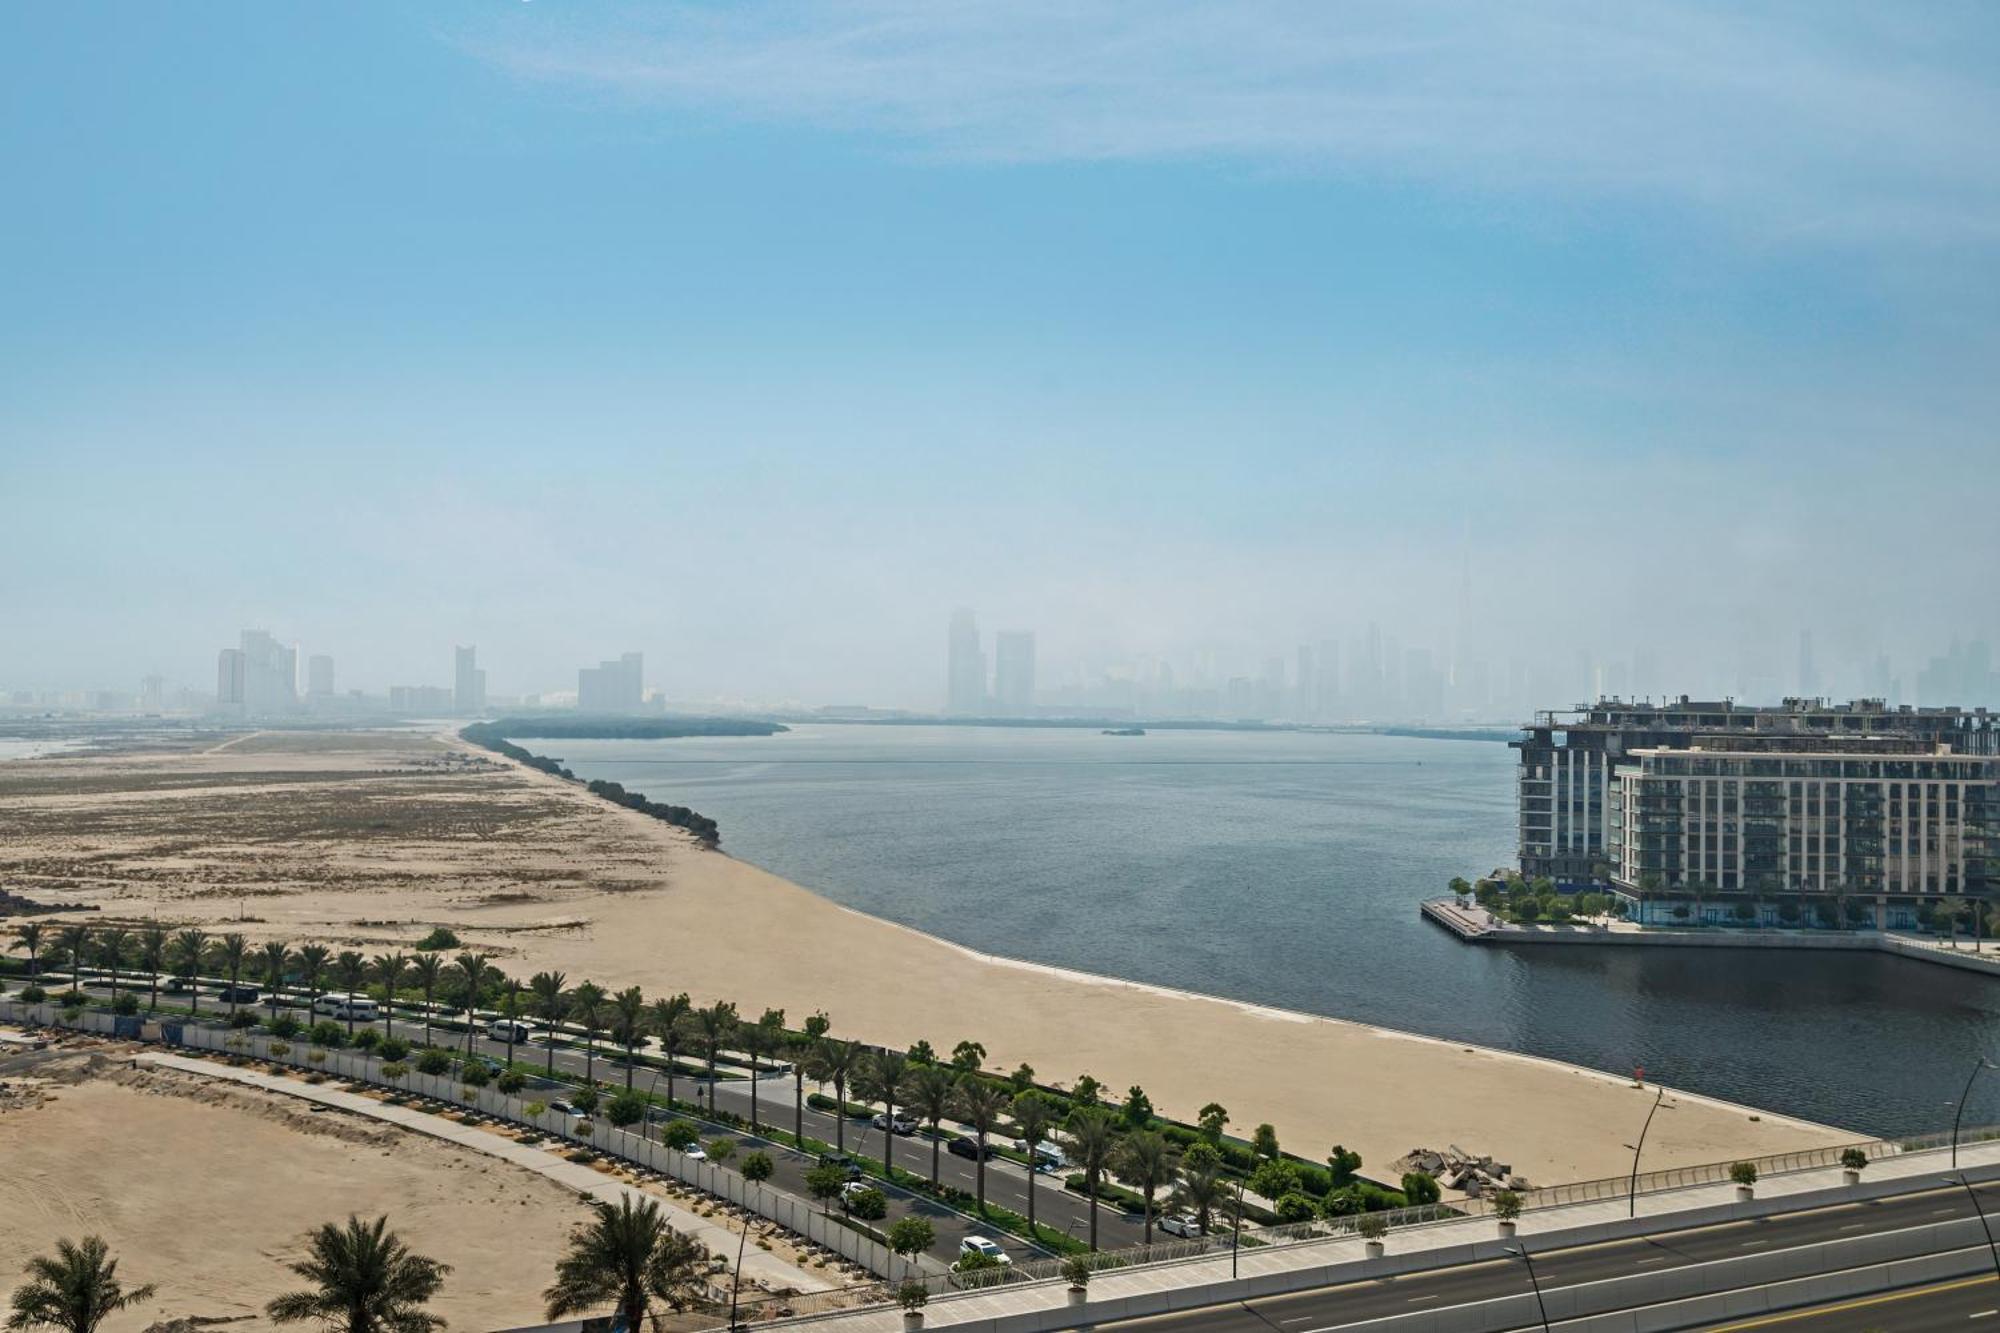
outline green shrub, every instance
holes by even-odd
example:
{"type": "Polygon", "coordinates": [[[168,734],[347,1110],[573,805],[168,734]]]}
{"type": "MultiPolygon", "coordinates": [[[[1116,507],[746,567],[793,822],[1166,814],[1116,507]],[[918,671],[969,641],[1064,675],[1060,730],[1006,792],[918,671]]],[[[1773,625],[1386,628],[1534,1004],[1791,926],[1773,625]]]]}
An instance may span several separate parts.
{"type": "Polygon", "coordinates": [[[1844,1169],[1858,1172],[1866,1168],[1869,1163],[1869,1159],[1865,1151],[1857,1147],[1850,1147],[1841,1152],[1840,1163],[1844,1169]]]}
{"type": "Polygon", "coordinates": [[[685,1120],[675,1120],[668,1123],[664,1128],[661,1135],[662,1142],[671,1149],[680,1152],[685,1152],[699,1141],[699,1131],[693,1123],[685,1120]]]}
{"type": "Polygon", "coordinates": [[[1002,1265],[996,1257],[982,1253],[969,1251],[962,1254],[952,1266],[953,1271],[963,1273],[997,1269],[1002,1265]]]}
{"type": "Polygon", "coordinates": [[[267,1045],[267,1052],[272,1059],[281,1059],[290,1053],[291,1048],[288,1042],[274,1039],[267,1045]]]}
{"type": "Polygon", "coordinates": [[[1283,1195],[1274,1201],[1275,1214],[1280,1223],[1294,1223],[1310,1220],[1317,1211],[1314,1201],[1302,1192],[1294,1190],[1283,1195]]]}
{"type": "Polygon", "coordinates": [[[417,951],[431,951],[455,949],[460,947],[461,942],[454,932],[444,926],[438,926],[413,946],[417,951]]]}
{"type": "Polygon", "coordinates": [[[289,1040],[298,1034],[300,1027],[299,1019],[286,1012],[274,1019],[269,1025],[269,1029],[273,1035],[279,1038],[289,1040]]]}
{"type": "Polygon", "coordinates": [[[739,1167],[740,1172],[746,1180],[756,1183],[760,1183],[768,1179],[774,1172],[774,1162],[768,1154],[762,1151],[752,1151],[745,1156],[739,1167]]]}
{"type": "Polygon", "coordinates": [[[935,1226],[927,1219],[913,1214],[899,1219],[888,1228],[887,1239],[890,1249],[895,1253],[907,1256],[923,1253],[935,1242],[935,1226]]]}
{"type": "Polygon", "coordinates": [[[1402,1190],[1408,1205],[1420,1206],[1438,1202],[1441,1196],[1440,1188],[1435,1178],[1421,1170],[1404,1173],[1401,1180],[1402,1190]]]}
{"type": "Polygon", "coordinates": [[[46,1002],[48,995],[47,991],[41,985],[31,984],[22,989],[18,998],[24,1003],[31,1004],[38,1004],[46,1002]]]}
{"type": "Polygon", "coordinates": [[[915,1279],[907,1279],[898,1287],[898,1302],[905,1311],[921,1310],[927,1303],[929,1294],[927,1284],[915,1279]]]}
{"type": "Polygon", "coordinates": [[[399,1038],[386,1038],[377,1045],[377,1052],[383,1059],[391,1061],[400,1061],[406,1058],[410,1050],[409,1043],[399,1038]]]}
{"type": "Polygon", "coordinates": [[[464,1065],[461,1075],[461,1082],[467,1087],[475,1089],[483,1088],[489,1084],[492,1078],[492,1073],[488,1066],[475,1060],[464,1065]]]}
{"type": "Polygon", "coordinates": [[[346,1044],[347,1038],[346,1030],[340,1023],[330,1020],[322,1020],[313,1024],[307,1039],[314,1045],[329,1048],[337,1048],[346,1044]]]}
{"type": "Polygon", "coordinates": [[[501,1092],[511,1096],[517,1094],[525,1087],[527,1080],[525,1075],[520,1071],[510,1069],[500,1074],[496,1081],[496,1085],[501,1092]]]}
{"type": "Polygon", "coordinates": [[[112,1007],[114,1013],[121,1016],[132,1016],[138,1013],[140,1006],[139,997],[131,992],[122,992],[115,998],[112,1007]]]}
{"type": "Polygon", "coordinates": [[[379,1071],[381,1077],[391,1082],[398,1082],[408,1074],[408,1067],[400,1062],[391,1061],[383,1064],[379,1071]]]}
{"type": "Polygon", "coordinates": [[[573,1105],[586,1116],[593,1114],[597,1109],[600,1103],[600,1095],[595,1088],[586,1087],[575,1093],[571,1100],[573,1105]]]}
{"type": "Polygon", "coordinates": [[[1078,1289],[1087,1288],[1094,1271],[1089,1260],[1084,1255],[1071,1255],[1063,1264],[1063,1274],[1071,1287],[1078,1289]]]}
{"type": "Polygon", "coordinates": [[[1258,1165],[1247,1180],[1247,1188],[1251,1192],[1274,1201],[1284,1195],[1298,1190],[1298,1171],[1291,1163],[1280,1160],[1265,1160],[1258,1165]]]}
{"type": "Polygon", "coordinates": [[[441,1076],[451,1071],[452,1063],[450,1056],[443,1051],[432,1049],[424,1052],[417,1061],[417,1068],[423,1074],[433,1076],[441,1076]]]}
{"type": "Polygon", "coordinates": [[[1739,1186],[1753,1186],[1758,1178],[1758,1169],[1754,1163],[1747,1161],[1738,1161],[1729,1168],[1729,1178],[1739,1186]]]}
{"type": "Polygon", "coordinates": [[[734,1154],[736,1145],[735,1140],[719,1137],[709,1140],[705,1150],[710,1161],[720,1164],[727,1161],[734,1154]]]}
{"type": "Polygon", "coordinates": [[[353,1040],[353,1045],[364,1052],[372,1050],[381,1043],[381,1034],[373,1028],[365,1028],[358,1031],[353,1040]]]}
{"type": "Polygon", "coordinates": [[[258,1021],[254,1012],[248,1009],[240,1009],[230,1016],[228,1023],[230,1028],[239,1030],[254,1027],[258,1021]]]}
{"type": "Polygon", "coordinates": [[[308,1050],[306,1059],[308,1063],[317,1066],[325,1063],[329,1053],[323,1048],[316,1047],[308,1050]]]}
{"type": "Polygon", "coordinates": [[[1511,1190],[1501,1190],[1491,1196],[1492,1211],[1500,1221],[1512,1221],[1518,1218],[1522,1210],[1523,1202],[1519,1194],[1511,1190]]]}
{"type": "Polygon", "coordinates": [[[859,1190],[847,1199],[846,1208],[851,1215],[864,1220],[879,1220],[887,1216],[888,1202],[883,1192],[877,1189],[859,1190]]]}
{"type": "Polygon", "coordinates": [[[547,1103],[537,1100],[527,1102],[523,1108],[523,1115],[531,1119],[539,1118],[548,1111],[547,1103]]]}
{"type": "Polygon", "coordinates": [[[1384,1237],[1388,1229],[1388,1220],[1378,1213],[1364,1213],[1357,1220],[1355,1224],[1356,1229],[1365,1239],[1378,1241],[1384,1237]]]}

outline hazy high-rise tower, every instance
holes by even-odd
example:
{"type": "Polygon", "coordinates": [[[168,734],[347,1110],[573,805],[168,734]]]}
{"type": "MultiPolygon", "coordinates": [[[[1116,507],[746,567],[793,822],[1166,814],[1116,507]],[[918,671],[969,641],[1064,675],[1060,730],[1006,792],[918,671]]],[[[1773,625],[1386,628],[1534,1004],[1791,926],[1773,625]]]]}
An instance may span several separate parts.
{"type": "Polygon", "coordinates": [[[242,667],[241,704],[250,715],[271,714],[290,710],[297,703],[296,648],[280,645],[268,631],[244,630],[239,638],[242,667]]]}
{"type": "Polygon", "coordinates": [[[986,668],[975,617],[971,609],[959,608],[952,613],[948,637],[947,712],[960,715],[975,715],[984,711],[986,702],[986,668]]]}
{"type": "Polygon", "coordinates": [[[455,652],[454,711],[461,715],[471,715],[483,711],[485,704],[485,671],[476,666],[476,646],[457,646],[455,652]]]}
{"type": "Polygon", "coordinates": [[[578,707],[579,711],[617,713],[638,711],[643,706],[643,654],[629,651],[615,661],[604,661],[594,668],[579,669],[578,707]]]}
{"type": "Polygon", "coordinates": [[[1034,634],[1029,631],[1001,631],[996,634],[994,655],[995,661],[994,703],[1000,714],[1017,717],[1030,715],[1034,709],[1036,664],[1034,634]]]}
{"type": "Polygon", "coordinates": [[[313,697],[330,697],[334,692],[334,660],[329,654],[312,655],[307,662],[307,695],[313,697]]]}

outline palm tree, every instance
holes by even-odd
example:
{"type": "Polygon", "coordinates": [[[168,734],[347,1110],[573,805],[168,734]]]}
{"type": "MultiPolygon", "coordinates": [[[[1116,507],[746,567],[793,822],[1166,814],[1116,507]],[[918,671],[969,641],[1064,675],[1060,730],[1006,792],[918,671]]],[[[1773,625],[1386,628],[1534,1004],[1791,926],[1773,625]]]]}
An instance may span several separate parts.
{"type": "Polygon", "coordinates": [[[1154,1130],[1139,1130],[1125,1136],[1115,1156],[1115,1169],[1121,1178],[1140,1187],[1145,1207],[1145,1243],[1150,1245],[1153,1235],[1156,1190],[1174,1177],[1175,1153],[1163,1135],[1154,1130]]]}
{"type": "Polygon", "coordinates": [[[344,1226],[328,1222],[307,1235],[308,1256],[287,1266],[312,1285],[269,1302],[265,1313],[278,1324],[314,1320],[339,1333],[424,1333],[444,1327],[445,1321],[422,1308],[435,1296],[451,1266],[410,1251],[395,1233],[386,1230],[386,1216],[367,1224],[352,1214],[344,1226]]]}
{"type": "Polygon", "coordinates": [[[646,1014],[646,1004],[641,988],[635,985],[623,989],[612,998],[611,1033],[625,1051],[625,1085],[628,1091],[632,1088],[636,1045],[643,1039],[646,1014]]]}
{"type": "Polygon", "coordinates": [[[156,1010],[159,978],[165,967],[168,947],[168,939],[166,930],[154,923],[140,933],[138,948],[138,962],[149,976],[149,1010],[156,1010]]]}
{"type": "Polygon", "coordinates": [[[698,1044],[706,1056],[710,1115],[715,1114],[715,1092],[717,1057],[722,1046],[732,1039],[739,1024],[736,1006],[733,1002],[717,1001],[710,1006],[697,1010],[691,1015],[698,1044]]]}
{"type": "Polygon", "coordinates": [[[24,951],[28,954],[29,968],[29,975],[31,982],[38,974],[38,961],[44,937],[44,926],[37,922],[27,922],[17,928],[15,941],[11,948],[24,951]]]}
{"type": "Polygon", "coordinates": [[[686,1039],[684,1022],[693,1009],[687,993],[683,992],[668,998],[655,1000],[649,1010],[649,1027],[660,1044],[667,1063],[668,1103],[673,1104],[677,1059],[686,1039]]]}
{"type": "Polygon", "coordinates": [[[279,993],[285,982],[285,972],[291,956],[290,948],[284,941],[269,941],[262,946],[258,954],[260,970],[267,990],[267,1000],[274,1020],[277,1016],[279,1005],[279,993]]]}
{"type": "Polygon", "coordinates": [[[111,1258],[105,1242],[97,1236],[86,1236],[80,1245],[61,1238],[55,1257],[33,1257],[24,1269],[29,1280],[12,1293],[7,1328],[14,1330],[54,1329],[66,1333],[93,1333],[107,1316],[150,1299],[156,1290],[151,1283],[126,1291],[116,1277],[117,1260],[111,1258]]]}
{"type": "Polygon", "coordinates": [[[1191,1149],[1183,1155],[1179,1183],[1173,1195],[1174,1207],[1194,1213],[1200,1231],[1205,1235],[1208,1231],[1213,1213],[1228,1197],[1227,1184],[1222,1172],[1219,1153],[1198,1153],[1191,1149]]]}
{"type": "Polygon", "coordinates": [[[907,1107],[917,1111],[929,1122],[932,1140],[931,1181],[934,1186],[939,1184],[940,1151],[943,1139],[940,1129],[941,1121],[950,1111],[954,1101],[958,1075],[954,1069],[934,1064],[916,1066],[906,1079],[903,1095],[907,1107]]]}
{"type": "Polygon", "coordinates": [[[523,987],[517,978],[502,976],[502,1013],[508,1021],[507,1032],[507,1065],[510,1070],[513,1066],[516,1041],[516,1018],[523,987]]]}
{"type": "Polygon", "coordinates": [[[308,1004],[309,1016],[316,1011],[317,1000],[320,995],[320,983],[331,957],[329,949],[316,943],[300,947],[297,955],[300,966],[300,978],[308,991],[308,1004]]]}
{"type": "Polygon", "coordinates": [[[444,961],[441,955],[434,952],[420,952],[411,962],[411,971],[422,992],[424,1000],[424,1046],[430,1047],[435,994],[441,978],[444,961]]]}
{"type": "Polygon", "coordinates": [[[616,1204],[594,1202],[595,1220],[572,1233],[567,1251],[557,1263],[556,1280],[544,1293],[547,1317],[552,1321],[613,1304],[627,1333],[639,1333],[657,1299],[677,1311],[686,1309],[698,1298],[707,1252],[698,1242],[669,1228],[658,1204],[649,1198],[635,1203],[632,1193],[625,1193],[616,1204]]]}
{"type": "Polygon", "coordinates": [[[1027,1188],[1029,1235],[1031,1239],[1036,1235],[1036,1195],[1035,1182],[1038,1164],[1036,1150],[1049,1136],[1057,1122],[1057,1106],[1046,1095],[1036,1090],[1031,1089],[1015,1095],[1012,1106],[1013,1117],[1020,1137],[1027,1146],[1028,1168],[1028,1183],[1027,1188]]]}
{"type": "Polygon", "coordinates": [[[811,1052],[830,1029],[830,1019],[823,1011],[814,1013],[804,1021],[801,1033],[788,1039],[793,1048],[793,1069],[795,1084],[795,1147],[804,1151],[803,1118],[805,1066],[811,1052]]]}
{"type": "Polygon", "coordinates": [[[199,977],[203,965],[209,938],[206,932],[198,928],[188,928],[177,932],[172,943],[176,971],[188,984],[192,1012],[199,1015],[199,977]]]}
{"type": "Polygon", "coordinates": [[[234,1018],[238,1004],[236,994],[241,975],[249,950],[249,942],[244,934],[231,932],[222,936],[219,954],[219,958],[229,978],[231,990],[229,1005],[230,1018],[234,1018]]]}
{"type": "Polygon", "coordinates": [[[1074,1109],[1065,1122],[1069,1151],[1084,1174],[1089,1208],[1089,1245],[1092,1252],[1098,1249],[1099,1183],[1116,1148],[1117,1138],[1113,1119],[1110,1114],[1099,1108],[1086,1106],[1074,1109]]]}
{"type": "Polygon", "coordinates": [[[552,1080],[554,1072],[553,1065],[557,1026],[566,1012],[567,1002],[564,989],[566,982],[565,974],[558,971],[544,971],[536,974],[530,979],[529,988],[535,998],[536,1013],[546,1024],[545,1038],[547,1045],[547,1073],[552,1080]]]}
{"type": "Polygon", "coordinates": [[[72,968],[72,992],[80,991],[80,968],[89,938],[89,929],[81,925],[69,925],[61,928],[57,937],[59,946],[67,956],[72,968]]]}
{"type": "MultiPolygon", "coordinates": [[[[365,980],[367,965],[364,955],[358,951],[346,950],[339,953],[333,964],[336,979],[343,992],[350,998],[362,988],[365,980]]],[[[351,1042],[356,1023],[355,1011],[351,1003],[347,1008],[348,1034],[351,1042]]]]}
{"type": "Polygon", "coordinates": [[[111,992],[114,1003],[119,993],[119,975],[131,938],[130,931],[120,927],[107,927],[99,930],[97,943],[99,962],[109,970],[111,979],[111,992]]]}
{"type": "Polygon", "coordinates": [[[895,1135],[894,1124],[896,1107],[901,1094],[901,1086],[909,1069],[907,1058],[903,1053],[883,1049],[862,1062],[856,1074],[858,1090],[864,1101],[883,1103],[886,1128],[883,1135],[883,1167],[885,1176],[893,1182],[892,1152],[895,1135]]]}
{"type": "Polygon", "coordinates": [[[1011,1104],[1010,1092],[1006,1087],[975,1075],[964,1075],[960,1081],[955,1102],[955,1116],[973,1128],[978,1149],[976,1178],[978,1207],[981,1217],[985,1216],[984,1184],[986,1171],[987,1137],[994,1124],[1011,1104]]]}
{"type": "Polygon", "coordinates": [[[373,961],[374,969],[383,988],[383,1012],[385,1023],[385,1038],[393,1039],[393,1014],[403,974],[408,970],[409,960],[407,956],[398,951],[377,955],[373,961]]]}
{"type": "Polygon", "coordinates": [[[587,1046],[586,1085],[594,1085],[594,1049],[596,1035],[604,1029],[604,1010],[606,995],[603,989],[591,981],[582,982],[571,992],[570,1007],[575,1020],[585,1030],[587,1046]]]}
{"type": "Polygon", "coordinates": [[[759,1084],[763,1070],[760,1065],[779,1049],[785,1038],[783,1009],[767,1008],[756,1024],[744,1024],[740,1030],[738,1041],[751,1059],[751,1117],[753,1132],[761,1132],[759,1113],[759,1084]]]}
{"type": "Polygon", "coordinates": [[[454,963],[463,977],[464,1005],[467,1016],[467,1028],[465,1036],[465,1054],[469,1058],[472,1052],[473,1031],[476,1025],[476,1012],[484,985],[490,979],[492,971],[490,962],[484,957],[468,951],[461,954],[454,963]]]}
{"type": "Polygon", "coordinates": [[[863,1055],[863,1049],[858,1042],[823,1037],[813,1048],[807,1059],[808,1071],[820,1083],[832,1083],[835,1091],[836,1150],[844,1153],[844,1128],[846,1116],[846,1088],[863,1055]]]}

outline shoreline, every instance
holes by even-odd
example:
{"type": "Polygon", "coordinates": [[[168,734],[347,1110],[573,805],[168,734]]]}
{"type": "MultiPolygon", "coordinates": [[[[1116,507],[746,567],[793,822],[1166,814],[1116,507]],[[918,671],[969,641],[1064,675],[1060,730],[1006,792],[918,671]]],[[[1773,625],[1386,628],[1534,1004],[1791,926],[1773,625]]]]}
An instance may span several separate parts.
{"type": "MultiPolygon", "coordinates": [[[[216,750],[44,761],[0,775],[0,796],[21,836],[0,847],[0,870],[32,894],[99,908],[98,919],[198,920],[253,936],[373,951],[405,948],[440,923],[507,972],[564,971],[569,981],[734,1002],[752,1017],[767,1007],[785,1010],[793,1026],[816,1010],[831,1014],[834,1035],[902,1049],[922,1038],[945,1050],[963,1038],[984,1043],[989,1071],[1031,1064],[1040,1083],[1067,1085],[1087,1071],[1119,1099],[1135,1083],[1166,1113],[1188,1121],[1209,1100],[1232,1108],[1232,1134],[1269,1121],[1289,1150],[1316,1161],[1336,1142],[1363,1152],[1368,1174],[1380,1174],[1413,1149],[1458,1146],[1504,1160],[1535,1186],[1621,1175],[1630,1165],[1629,1139],[1654,1098],[1622,1076],[1540,1056],[981,952],[840,904],[733,856],[706,850],[683,831],[516,763],[422,733],[264,733],[216,750]]],[[[1857,1133],[1678,1090],[1679,1114],[1656,1125],[1646,1147],[1648,1167],[1692,1165],[1855,1141],[1857,1133]]]]}

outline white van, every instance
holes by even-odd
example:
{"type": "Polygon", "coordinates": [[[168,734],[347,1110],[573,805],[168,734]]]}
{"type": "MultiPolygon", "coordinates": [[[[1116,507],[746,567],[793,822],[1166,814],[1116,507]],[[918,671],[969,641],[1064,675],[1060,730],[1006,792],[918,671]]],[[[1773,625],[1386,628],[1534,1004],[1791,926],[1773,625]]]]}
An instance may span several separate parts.
{"type": "Polygon", "coordinates": [[[488,1027],[488,1035],[491,1040],[506,1042],[511,1041],[517,1044],[526,1043],[530,1038],[531,1030],[526,1024],[516,1020],[502,1017],[492,1020],[488,1027]]]}
{"type": "Polygon", "coordinates": [[[371,998],[363,995],[351,994],[325,994],[317,997],[313,1005],[313,1013],[341,1020],[354,1020],[364,1022],[374,1022],[379,1016],[379,1005],[371,998]]]}

